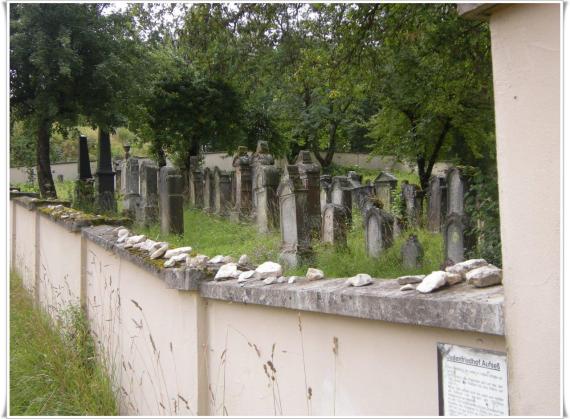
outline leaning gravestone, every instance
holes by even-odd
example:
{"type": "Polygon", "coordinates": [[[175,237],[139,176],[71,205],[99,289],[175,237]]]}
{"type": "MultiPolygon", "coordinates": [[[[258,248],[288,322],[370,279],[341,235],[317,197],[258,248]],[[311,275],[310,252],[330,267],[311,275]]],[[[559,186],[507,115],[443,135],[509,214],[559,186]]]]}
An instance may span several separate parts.
{"type": "Polygon", "coordinates": [[[280,172],[275,166],[267,165],[261,165],[256,170],[256,178],[255,182],[256,187],[255,194],[257,200],[256,217],[256,224],[260,233],[267,233],[279,227],[279,198],[277,194],[277,190],[280,180],[280,172]]]}
{"type": "Polygon", "coordinates": [[[469,248],[472,241],[471,237],[466,236],[468,221],[464,208],[464,201],[468,186],[467,181],[458,167],[453,167],[448,170],[446,178],[447,188],[447,216],[443,232],[444,240],[445,258],[457,263],[463,261],[465,257],[465,251],[469,248]]]}
{"type": "Polygon", "coordinates": [[[301,180],[307,192],[307,207],[308,225],[313,235],[318,237],[320,235],[321,223],[320,189],[320,177],[321,169],[319,165],[313,162],[310,152],[306,150],[301,150],[297,156],[296,163],[301,180]]]}
{"type": "Polygon", "coordinates": [[[333,204],[327,204],[323,212],[323,216],[321,237],[322,242],[332,244],[338,247],[347,247],[347,238],[348,220],[346,208],[342,206],[333,204]]]}
{"type": "Polygon", "coordinates": [[[392,226],[393,228],[393,219],[392,215],[383,210],[376,207],[370,207],[367,211],[364,218],[365,232],[365,238],[366,252],[369,257],[378,258],[386,249],[392,245],[393,241],[392,226]]]}
{"type": "Polygon", "coordinates": [[[214,208],[213,202],[214,200],[213,189],[213,175],[211,169],[207,166],[203,171],[203,189],[204,205],[203,209],[207,212],[213,212],[214,208]]]}
{"type": "Polygon", "coordinates": [[[94,202],[94,180],[91,173],[87,140],[87,136],[80,135],[79,140],[78,176],[78,178],[75,183],[74,194],[74,206],[81,209],[92,209],[94,202]]]}
{"type": "Polygon", "coordinates": [[[352,224],[352,198],[351,185],[347,177],[343,176],[334,176],[332,179],[332,184],[331,201],[333,204],[342,206],[346,208],[347,212],[347,221],[349,225],[352,224]]]}
{"type": "Polygon", "coordinates": [[[139,161],[139,178],[140,204],[137,210],[137,221],[141,224],[147,226],[157,221],[159,212],[158,203],[158,168],[153,161],[145,159],[139,161]]]}
{"type": "Polygon", "coordinates": [[[214,211],[217,215],[224,216],[228,216],[231,206],[230,198],[231,196],[231,181],[229,173],[221,170],[216,166],[214,170],[214,211]]]}
{"type": "Polygon", "coordinates": [[[430,179],[428,193],[428,205],[427,226],[429,231],[434,232],[441,232],[443,222],[447,210],[445,178],[436,176],[432,176],[430,179]]]}
{"type": "Polygon", "coordinates": [[[375,194],[382,203],[384,211],[390,212],[392,208],[393,200],[393,193],[396,189],[397,185],[397,179],[391,174],[387,172],[381,172],[374,181],[375,194]]]}
{"type": "Polygon", "coordinates": [[[159,187],[160,203],[159,208],[161,224],[161,234],[169,234],[171,233],[181,235],[184,233],[183,212],[183,180],[178,170],[173,167],[168,166],[160,167],[159,176],[159,187]]]}
{"type": "Polygon", "coordinates": [[[307,190],[301,180],[297,165],[287,165],[277,191],[279,199],[281,242],[282,240],[280,260],[284,263],[291,267],[295,267],[310,259],[311,253],[310,241],[311,237],[307,217],[307,190]]]}
{"type": "Polygon", "coordinates": [[[232,163],[235,170],[235,205],[230,217],[232,221],[246,220],[250,218],[252,207],[252,193],[251,164],[251,160],[247,153],[247,148],[243,146],[240,146],[232,163]]]}
{"type": "Polygon", "coordinates": [[[320,199],[321,213],[327,204],[331,203],[332,181],[332,175],[322,175],[320,178],[320,199]]]}
{"type": "Polygon", "coordinates": [[[141,199],[139,189],[140,184],[139,177],[139,159],[135,157],[131,157],[125,161],[124,168],[123,182],[125,192],[123,198],[123,208],[126,215],[130,218],[135,219],[141,199]]]}
{"type": "Polygon", "coordinates": [[[447,206],[447,215],[455,214],[464,215],[464,198],[467,191],[466,190],[467,183],[459,168],[453,167],[448,170],[446,178],[448,195],[447,206]]]}
{"type": "Polygon", "coordinates": [[[402,192],[402,197],[404,205],[404,213],[407,226],[413,228],[418,227],[421,215],[421,192],[418,186],[411,184],[407,181],[403,181],[401,186],[402,192]]]}
{"type": "Polygon", "coordinates": [[[414,269],[422,267],[423,252],[423,248],[420,243],[416,235],[412,234],[401,247],[401,251],[402,263],[403,267],[407,269],[414,269]]]}

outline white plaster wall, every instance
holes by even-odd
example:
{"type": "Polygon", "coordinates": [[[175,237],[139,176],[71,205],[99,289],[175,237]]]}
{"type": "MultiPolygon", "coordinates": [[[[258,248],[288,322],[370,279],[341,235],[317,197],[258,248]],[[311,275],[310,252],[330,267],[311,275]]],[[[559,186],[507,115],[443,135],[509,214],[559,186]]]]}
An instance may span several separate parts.
{"type": "Polygon", "coordinates": [[[505,300],[505,316],[509,366],[509,391],[512,415],[557,415],[561,414],[560,381],[560,177],[560,4],[518,4],[495,10],[490,19],[491,30],[497,142],[505,300]]]}
{"type": "Polygon", "coordinates": [[[81,238],[80,233],[72,233],[41,214],[38,218],[39,240],[38,290],[39,303],[54,319],[58,319],[65,314],[65,309],[70,306],[79,306],[80,302],[81,284],[81,238]]]}
{"type": "Polygon", "coordinates": [[[20,205],[14,203],[12,217],[15,217],[15,242],[12,251],[14,253],[13,260],[14,264],[12,267],[21,278],[23,282],[23,286],[33,295],[35,291],[36,240],[36,211],[31,211],[20,205]]]}
{"type": "MultiPolygon", "coordinates": [[[[53,179],[56,181],[58,175],[63,175],[64,180],[73,180],[77,179],[78,175],[78,171],[77,170],[78,166],[77,162],[72,162],[70,163],[52,164],[51,166],[53,179]]],[[[21,183],[26,183],[28,180],[27,168],[23,167],[19,167],[15,168],[10,168],[10,184],[21,183]]],[[[96,161],[92,161],[90,165],[92,174],[94,174],[96,169],[96,161]]],[[[36,168],[33,168],[35,173],[36,168]]]]}
{"type": "Polygon", "coordinates": [[[207,327],[209,406],[210,415],[344,415],[438,415],[437,342],[443,342],[501,351],[505,351],[504,338],[496,336],[454,331],[438,328],[418,327],[329,315],[289,310],[208,300],[206,311],[207,327]],[[274,380],[267,376],[264,369],[271,360],[276,371],[274,380]],[[334,337],[338,338],[338,356],[333,351],[334,337]],[[310,402],[305,394],[309,386],[312,392],[310,402]]]}

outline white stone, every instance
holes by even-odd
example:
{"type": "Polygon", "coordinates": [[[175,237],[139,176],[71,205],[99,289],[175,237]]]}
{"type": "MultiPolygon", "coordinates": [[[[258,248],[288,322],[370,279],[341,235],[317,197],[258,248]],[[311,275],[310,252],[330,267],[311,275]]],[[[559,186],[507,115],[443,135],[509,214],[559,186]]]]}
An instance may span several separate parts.
{"type": "Polygon", "coordinates": [[[487,266],[489,264],[483,259],[471,259],[466,261],[460,262],[454,265],[450,266],[445,269],[446,272],[454,274],[458,274],[464,276],[469,271],[483,266],[487,266]]]}
{"type": "Polygon", "coordinates": [[[278,277],[282,275],[283,271],[281,265],[275,262],[267,261],[258,266],[255,271],[259,279],[264,279],[268,277],[273,276],[278,277]]]}
{"type": "Polygon", "coordinates": [[[425,277],[422,281],[416,288],[416,290],[422,293],[428,293],[433,291],[445,285],[446,285],[446,272],[442,271],[435,271],[425,277]]]}
{"type": "Polygon", "coordinates": [[[133,248],[134,246],[134,245],[127,242],[125,243],[121,246],[125,249],[129,248],[133,248]]]}
{"type": "Polygon", "coordinates": [[[277,283],[283,283],[287,282],[287,277],[281,276],[277,278],[277,283]]]}
{"type": "Polygon", "coordinates": [[[170,258],[177,255],[190,253],[192,251],[192,247],[188,246],[186,247],[181,247],[173,249],[169,249],[166,253],[164,257],[166,258],[170,258]]]}
{"type": "Polygon", "coordinates": [[[125,228],[120,228],[117,233],[118,235],[118,237],[127,236],[129,235],[129,230],[125,228]]]}
{"type": "Polygon", "coordinates": [[[470,271],[466,275],[467,283],[475,287],[486,287],[501,284],[502,282],[502,270],[496,267],[483,266],[470,271]]]}
{"type": "MultiPolygon", "coordinates": [[[[170,257],[169,259],[173,259],[176,262],[180,262],[185,261],[187,254],[185,253],[181,253],[170,257]]],[[[166,256],[165,257],[166,259],[166,256]]]]}
{"type": "Polygon", "coordinates": [[[224,256],[222,260],[223,263],[231,263],[235,262],[235,259],[231,256],[224,256]]]}
{"type": "Polygon", "coordinates": [[[125,235],[119,236],[119,237],[116,243],[121,243],[126,241],[128,237],[128,233],[125,235]]]}
{"type": "Polygon", "coordinates": [[[216,256],[210,259],[209,262],[209,263],[214,264],[222,263],[224,258],[224,256],[222,255],[216,255],[216,256]]]}
{"type": "Polygon", "coordinates": [[[415,286],[409,283],[407,284],[406,284],[400,288],[400,291],[405,291],[414,290],[416,289],[415,286]]]}
{"type": "Polygon", "coordinates": [[[288,283],[290,284],[295,283],[299,280],[303,279],[303,277],[297,276],[291,276],[290,278],[289,276],[288,283]]]}
{"type": "Polygon", "coordinates": [[[314,268],[308,268],[306,275],[306,277],[309,281],[320,280],[324,278],[324,273],[322,270],[314,268]]]}
{"type": "Polygon", "coordinates": [[[150,259],[155,259],[160,258],[165,254],[168,249],[169,245],[168,244],[164,244],[156,250],[154,250],[150,256],[150,259]]]}
{"type": "Polygon", "coordinates": [[[269,285],[275,283],[277,281],[277,277],[273,276],[271,276],[264,279],[263,282],[265,285],[269,285]]]}
{"type": "Polygon", "coordinates": [[[238,282],[243,282],[250,279],[253,279],[255,272],[254,270],[248,270],[250,271],[241,272],[238,278],[238,282]]]}
{"type": "Polygon", "coordinates": [[[222,265],[219,269],[214,278],[216,281],[229,279],[233,279],[238,278],[241,272],[238,270],[237,265],[236,263],[229,263],[222,265]]]}
{"type": "Polygon", "coordinates": [[[368,285],[372,283],[372,279],[370,275],[364,273],[360,273],[348,279],[346,282],[347,285],[352,286],[358,287],[368,285]]]}
{"type": "Polygon", "coordinates": [[[166,268],[169,268],[175,266],[176,262],[174,259],[174,257],[172,257],[165,261],[163,266],[166,268]]]}
{"type": "Polygon", "coordinates": [[[127,239],[127,243],[134,245],[135,244],[143,242],[146,240],[146,236],[144,235],[139,235],[135,236],[132,236],[127,239]]]}
{"type": "Polygon", "coordinates": [[[409,276],[404,276],[397,278],[397,281],[399,285],[403,285],[419,283],[427,276],[425,275],[407,275],[409,276]]]}
{"type": "Polygon", "coordinates": [[[250,263],[250,259],[246,254],[242,254],[244,255],[241,255],[238,261],[238,264],[243,265],[251,264],[250,263]]]}

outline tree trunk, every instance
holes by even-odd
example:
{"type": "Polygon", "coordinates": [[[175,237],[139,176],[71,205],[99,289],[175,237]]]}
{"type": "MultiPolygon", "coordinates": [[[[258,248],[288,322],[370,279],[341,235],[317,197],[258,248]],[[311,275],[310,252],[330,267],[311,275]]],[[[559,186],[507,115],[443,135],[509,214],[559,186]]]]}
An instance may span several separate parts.
{"type": "Polygon", "coordinates": [[[312,143],[312,149],[314,153],[322,168],[327,167],[331,165],[336,149],[336,139],[338,124],[337,122],[331,122],[331,125],[329,127],[329,146],[327,150],[326,154],[324,158],[320,155],[320,151],[318,150],[318,146],[314,140],[312,143]]]}
{"type": "Polygon", "coordinates": [[[166,158],[165,153],[162,147],[160,146],[156,149],[157,160],[159,168],[162,167],[166,166],[166,158]]]}
{"type": "Polygon", "coordinates": [[[37,130],[37,149],[36,147],[37,165],[38,181],[41,198],[57,198],[57,195],[51,171],[50,154],[50,143],[51,121],[41,121],[37,130]]]}

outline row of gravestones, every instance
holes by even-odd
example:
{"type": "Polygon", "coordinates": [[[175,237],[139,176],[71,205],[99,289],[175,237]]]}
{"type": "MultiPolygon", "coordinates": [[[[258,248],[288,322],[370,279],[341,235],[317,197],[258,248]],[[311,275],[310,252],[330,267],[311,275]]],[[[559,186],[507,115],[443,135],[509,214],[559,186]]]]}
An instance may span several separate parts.
{"type": "MultiPolygon", "coordinates": [[[[262,233],[280,227],[282,239],[282,259],[293,266],[311,254],[311,237],[320,237],[323,242],[346,247],[348,229],[352,222],[352,211],[362,211],[367,255],[377,257],[392,244],[394,238],[405,226],[418,225],[421,214],[422,191],[416,186],[404,181],[401,186],[404,209],[404,222],[391,214],[397,181],[390,173],[381,173],[372,184],[362,185],[360,176],[350,171],[347,176],[320,176],[320,167],[312,161],[310,153],[302,150],[295,163],[286,167],[283,173],[276,167],[265,142],[260,142],[255,153],[249,155],[244,147],[240,147],[233,161],[234,172],[199,167],[197,158],[191,162],[189,185],[190,204],[196,207],[235,220],[254,220],[262,233]]],[[[128,157],[117,170],[121,175],[117,179],[124,198],[124,210],[139,222],[148,225],[160,219],[162,232],[183,234],[183,179],[176,169],[169,167],[158,168],[151,160],[128,157]]],[[[465,180],[457,168],[452,168],[445,177],[432,177],[428,194],[428,228],[432,231],[443,231],[446,258],[456,262],[463,260],[465,243],[464,234],[466,224],[463,203],[466,186],[465,180]]],[[[421,260],[422,250],[416,236],[411,236],[401,249],[405,267],[417,266],[421,260]]]]}

